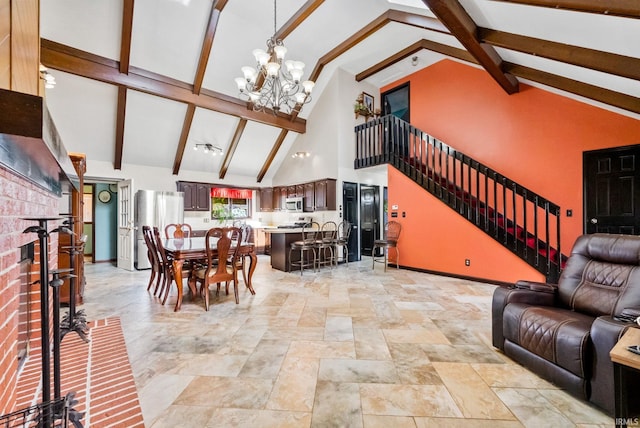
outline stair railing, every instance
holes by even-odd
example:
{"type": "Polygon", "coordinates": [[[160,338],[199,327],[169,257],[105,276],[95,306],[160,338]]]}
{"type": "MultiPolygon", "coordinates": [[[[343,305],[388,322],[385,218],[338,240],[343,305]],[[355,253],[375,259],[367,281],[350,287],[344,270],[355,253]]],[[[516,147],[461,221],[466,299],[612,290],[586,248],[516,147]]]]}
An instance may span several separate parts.
{"type": "Polygon", "coordinates": [[[564,259],[561,255],[560,236],[560,207],[545,198],[391,114],[359,125],[355,128],[356,140],[356,157],[354,163],[356,169],[385,164],[390,164],[425,189],[546,276],[548,281],[557,283],[564,259]]]}

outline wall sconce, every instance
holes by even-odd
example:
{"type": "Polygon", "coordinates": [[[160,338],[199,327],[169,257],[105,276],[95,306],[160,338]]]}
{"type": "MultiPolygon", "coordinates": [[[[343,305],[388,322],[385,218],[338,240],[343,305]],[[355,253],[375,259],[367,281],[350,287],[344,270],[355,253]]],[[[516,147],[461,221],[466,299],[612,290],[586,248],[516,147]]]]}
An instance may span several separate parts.
{"type": "Polygon", "coordinates": [[[48,72],[47,68],[41,65],[40,66],[39,68],[40,78],[44,80],[44,87],[50,89],[55,87],[56,81],[54,76],[48,72]]]}
{"type": "Polygon", "coordinates": [[[222,155],[223,151],[220,147],[212,145],[213,144],[207,143],[200,143],[194,145],[194,151],[203,150],[204,153],[207,154],[211,153],[213,156],[222,155]]]}
{"type": "Polygon", "coordinates": [[[301,152],[297,152],[293,154],[292,153],[292,158],[305,158],[310,156],[310,154],[309,152],[305,152],[299,151],[301,152]]]}

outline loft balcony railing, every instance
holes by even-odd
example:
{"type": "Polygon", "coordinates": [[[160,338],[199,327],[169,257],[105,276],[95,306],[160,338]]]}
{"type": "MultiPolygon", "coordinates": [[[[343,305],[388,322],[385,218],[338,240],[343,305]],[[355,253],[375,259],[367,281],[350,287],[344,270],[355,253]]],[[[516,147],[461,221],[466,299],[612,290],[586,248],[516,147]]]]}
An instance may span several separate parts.
{"type": "Polygon", "coordinates": [[[390,164],[486,233],[546,276],[548,282],[557,282],[565,258],[561,255],[560,234],[560,207],[552,202],[494,170],[409,124],[393,115],[387,115],[355,127],[356,145],[356,158],[353,165],[357,169],[386,164],[390,164]]]}

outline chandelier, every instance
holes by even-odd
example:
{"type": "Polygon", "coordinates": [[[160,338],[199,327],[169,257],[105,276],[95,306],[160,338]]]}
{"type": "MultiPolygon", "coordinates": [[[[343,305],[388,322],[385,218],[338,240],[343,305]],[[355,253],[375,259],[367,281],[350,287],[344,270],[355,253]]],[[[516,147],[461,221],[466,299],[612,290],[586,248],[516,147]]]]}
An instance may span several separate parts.
{"type": "Polygon", "coordinates": [[[286,49],[282,41],[276,38],[276,0],[274,0],[274,35],[266,41],[268,50],[256,49],[252,52],[256,61],[256,67],[246,66],[240,68],[244,76],[235,78],[241,98],[251,101],[254,111],[272,110],[275,114],[282,110],[288,113],[299,111],[302,105],[310,101],[314,82],[308,80],[301,82],[305,65],[302,61],[285,60],[286,49]]]}

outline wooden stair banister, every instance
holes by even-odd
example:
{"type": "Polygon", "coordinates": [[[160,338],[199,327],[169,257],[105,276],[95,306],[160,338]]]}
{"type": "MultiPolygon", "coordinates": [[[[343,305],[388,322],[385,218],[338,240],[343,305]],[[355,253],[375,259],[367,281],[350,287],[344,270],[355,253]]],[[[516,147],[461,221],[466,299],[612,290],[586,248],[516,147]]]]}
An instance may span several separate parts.
{"type": "Polygon", "coordinates": [[[458,213],[537,270],[545,275],[548,282],[557,282],[566,257],[561,254],[560,235],[560,207],[547,199],[391,114],[359,125],[355,127],[356,156],[353,167],[357,169],[386,164],[391,165],[458,213]]]}

